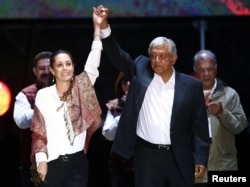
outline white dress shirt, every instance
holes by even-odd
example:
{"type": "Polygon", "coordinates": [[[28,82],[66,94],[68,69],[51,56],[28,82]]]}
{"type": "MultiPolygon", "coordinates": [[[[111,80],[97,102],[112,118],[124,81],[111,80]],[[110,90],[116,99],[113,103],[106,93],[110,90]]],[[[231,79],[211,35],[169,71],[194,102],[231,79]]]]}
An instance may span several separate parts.
{"type": "Polygon", "coordinates": [[[138,136],[145,140],[154,144],[171,144],[170,133],[170,123],[172,112],[173,101],[174,97],[175,75],[175,70],[173,70],[173,73],[169,81],[166,84],[159,75],[155,74],[154,75],[153,79],[147,89],[142,106],[140,110],[138,119],[136,132],[138,136]]]}

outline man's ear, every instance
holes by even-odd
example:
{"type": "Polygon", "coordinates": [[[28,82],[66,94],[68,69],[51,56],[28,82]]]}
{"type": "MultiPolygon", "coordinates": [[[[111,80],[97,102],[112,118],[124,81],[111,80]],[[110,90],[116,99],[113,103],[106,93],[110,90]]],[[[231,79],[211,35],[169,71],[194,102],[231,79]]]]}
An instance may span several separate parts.
{"type": "Polygon", "coordinates": [[[32,67],[34,68],[32,69],[35,76],[37,76],[37,74],[36,67],[32,67]]]}
{"type": "Polygon", "coordinates": [[[172,64],[173,66],[176,62],[178,58],[178,55],[177,54],[173,56],[172,59],[172,64]]]}

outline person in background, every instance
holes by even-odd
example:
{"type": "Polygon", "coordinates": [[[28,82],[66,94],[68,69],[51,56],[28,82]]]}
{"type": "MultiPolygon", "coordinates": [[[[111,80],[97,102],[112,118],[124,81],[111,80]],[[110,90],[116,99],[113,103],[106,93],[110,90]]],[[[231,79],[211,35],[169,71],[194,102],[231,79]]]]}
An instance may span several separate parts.
{"type": "MultiPolygon", "coordinates": [[[[237,92],[217,77],[217,60],[215,54],[209,50],[200,50],[194,55],[193,62],[193,68],[196,76],[202,83],[205,101],[207,108],[207,112],[209,124],[210,130],[211,128],[212,143],[210,146],[209,157],[207,171],[238,171],[237,152],[235,142],[235,135],[241,133],[247,126],[247,119],[240,101],[240,98],[237,92]]],[[[196,178],[196,182],[201,184],[201,185],[205,186],[208,181],[206,173],[203,178],[197,179],[196,178]]]]}
{"type": "Polygon", "coordinates": [[[31,147],[31,133],[30,129],[34,110],[34,104],[36,95],[38,90],[45,87],[49,86],[51,83],[51,78],[49,68],[50,63],[49,60],[52,52],[47,51],[43,51],[35,55],[33,62],[33,72],[36,78],[36,82],[24,88],[19,92],[15,98],[13,114],[14,121],[19,128],[20,163],[20,177],[21,187],[29,187],[33,185],[30,179],[30,171],[31,163],[30,159],[31,147]]]}
{"type": "Polygon", "coordinates": [[[58,50],[53,53],[50,59],[50,70],[54,80],[54,84],[49,87],[39,90],[35,100],[34,114],[31,128],[32,132],[32,149],[31,158],[37,167],[37,172],[40,179],[38,186],[43,187],[86,187],[88,183],[88,160],[86,156],[90,140],[93,134],[101,124],[101,109],[93,86],[99,74],[98,69],[100,62],[102,47],[102,43],[100,39],[100,29],[97,18],[94,23],[94,32],[92,46],[85,65],[84,71],[75,77],[74,72],[74,62],[70,53],[65,50],[58,50]]]}
{"type": "MultiPolygon", "coordinates": [[[[123,107],[125,103],[130,83],[126,77],[125,76],[123,72],[120,72],[116,80],[115,85],[115,92],[116,98],[108,101],[106,105],[108,109],[104,123],[103,130],[102,128],[102,133],[105,138],[110,141],[113,141],[115,137],[116,131],[123,107]]],[[[122,158],[121,156],[111,151],[110,153],[109,166],[110,177],[111,181],[112,187],[133,187],[134,185],[134,169],[133,158],[127,159],[122,158]]]]}
{"type": "Polygon", "coordinates": [[[154,38],[149,44],[148,53],[149,57],[140,55],[134,61],[130,55],[121,48],[117,42],[112,32],[108,21],[109,9],[101,5],[94,9],[95,14],[104,21],[101,22],[101,34],[103,46],[103,51],[107,57],[108,61],[120,71],[124,72],[130,83],[129,90],[112,146],[112,151],[126,159],[128,159],[134,156],[135,184],[136,187],[194,187],[194,177],[203,177],[205,172],[208,159],[209,146],[211,142],[209,135],[208,123],[205,102],[201,82],[197,79],[188,75],[178,72],[174,67],[177,60],[177,51],[175,43],[171,39],[162,36],[154,38]]]}

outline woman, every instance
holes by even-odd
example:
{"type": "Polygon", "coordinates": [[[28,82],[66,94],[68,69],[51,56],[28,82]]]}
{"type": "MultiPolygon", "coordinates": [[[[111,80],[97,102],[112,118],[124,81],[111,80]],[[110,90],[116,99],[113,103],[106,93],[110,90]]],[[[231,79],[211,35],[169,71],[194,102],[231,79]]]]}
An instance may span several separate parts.
{"type": "Polygon", "coordinates": [[[99,67],[102,45],[100,38],[100,29],[94,21],[94,39],[92,43],[92,47],[86,63],[84,71],[79,76],[74,76],[74,64],[70,53],[64,50],[59,50],[52,54],[50,61],[50,70],[56,83],[51,86],[40,90],[37,94],[35,102],[34,116],[31,129],[32,131],[32,151],[31,160],[36,162],[37,170],[41,182],[37,186],[44,187],[83,187],[87,186],[88,170],[88,162],[86,155],[90,139],[94,132],[101,124],[101,110],[93,86],[99,74],[97,68],[99,67]]]}
{"type": "Polygon", "coordinates": [[[114,89],[116,97],[115,99],[109,100],[106,104],[106,105],[108,109],[104,123],[104,125],[102,131],[103,136],[108,140],[113,141],[115,136],[116,131],[123,106],[125,103],[126,97],[129,89],[129,85],[130,83],[126,77],[125,76],[123,72],[120,72],[116,80],[114,89]]]}
{"type": "MultiPolygon", "coordinates": [[[[120,72],[116,80],[114,91],[115,89],[116,98],[108,101],[106,105],[108,109],[106,117],[102,131],[103,136],[108,140],[113,141],[115,137],[116,131],[122,111],[123,106],[124,106],[129,88],[130,83],[126,77],[125,76],[123,72],[120,72]]],[[[111,151],[110,150],[109,167],[110,177],[112,185],[112,187],[134,187],[134,169],[133,158],[127,159],[122,158],[122,157],[115,153],[111,151]]]]}

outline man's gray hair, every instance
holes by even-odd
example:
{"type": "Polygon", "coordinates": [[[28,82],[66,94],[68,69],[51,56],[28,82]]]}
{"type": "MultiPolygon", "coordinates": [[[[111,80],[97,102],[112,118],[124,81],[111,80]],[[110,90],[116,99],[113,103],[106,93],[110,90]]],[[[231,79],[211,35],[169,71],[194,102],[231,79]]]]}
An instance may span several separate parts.
{"type": "Polygon", "coordinates": [[[197,61],[201,60],[208,59],[212,60],[214,62],[216,69],[217,67],[217,60],[216,56],[212,51],[204,49],[201,49],[203,50],[198,51],[195,55],[193,59],[193,68],[195,71],[195,66],[197,62],[197,61]]]}
{"type": "Polygon", "coordinates": [[[174,41],[166,37],[160,36],[161,37],[157,37],[153,39],[149,45],[148,52],[149,56],[151,51],[151,50],[153,47],[161,45],[166,44],[169,46],[168,53],[169,51],[170,55],[176,55],[177,53],[176,45],[175,45],[174,41]]]}

